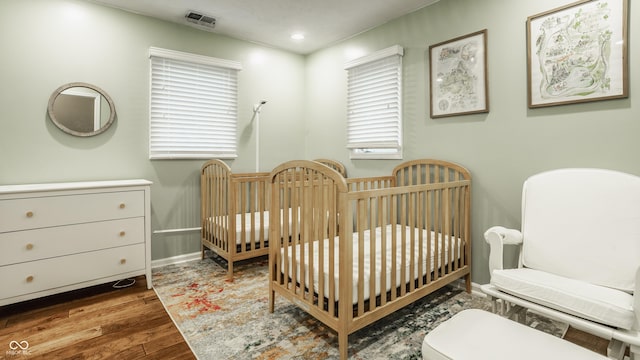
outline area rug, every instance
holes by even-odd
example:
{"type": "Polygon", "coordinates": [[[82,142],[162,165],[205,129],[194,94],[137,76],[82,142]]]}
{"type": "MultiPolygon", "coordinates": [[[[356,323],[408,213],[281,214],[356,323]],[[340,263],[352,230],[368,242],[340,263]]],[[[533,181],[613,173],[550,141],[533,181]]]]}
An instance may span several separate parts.
{"type": "MultiPolygon", "coordinates": [[[[337,334],[291,303],[277,296],[274,313],[268,312],[268,264],[264,258],[235,263],[235,278],[233,282],[226,281],[226,263],[220,258],[213,255],[202,260],[153,269],[153,278],[155,291],[198,359],[202,360],[237,359],[262,359],[267,360],[302,359],[339,359],[337,334]]],[[[456,287],[448,286],[354,333],[349,336],[349,359],[421,359],[421,347],[424,337],[429,331],[461,310],[471,308],[490,309],[490,303],[483,297],[469,294],[456,287]]],[[[567,327],[534,315],[528,318],[529,325],[557,336],[562,336],[567,327]]],[[[482,331],[482,324],[477,324],[478,331],[482,331]]]]}

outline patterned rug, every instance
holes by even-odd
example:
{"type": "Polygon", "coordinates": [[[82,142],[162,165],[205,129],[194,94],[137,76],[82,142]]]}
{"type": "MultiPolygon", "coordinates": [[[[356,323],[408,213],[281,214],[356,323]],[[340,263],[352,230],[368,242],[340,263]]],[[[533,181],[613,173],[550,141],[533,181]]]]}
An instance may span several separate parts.
{"type": "MultiPolygon", "coordinates": [[[[226,262],[214,255],[203,260],[168,266],[154,269],[153,276],[155,291],[199,360],[244,359],[284,360],[289,359],[339,359],[337,334],[283,298],[276,296],[275,313],[268,313],[268,264],[265,258],[243,261],[235,265],[235,278],[233,282],[226,281],[226,262]]],[[[485,298],[469,294],[457,288],[448,286],[354,333],[349,336],[349,359],[421,359],[421,347],[424,337],[429,331],[461,310],[469,308],[490,309],[490,304],[485,298]]],[[[530,326],[561,337],[567,327],[534,315],[527,318],[530,326]]]]}

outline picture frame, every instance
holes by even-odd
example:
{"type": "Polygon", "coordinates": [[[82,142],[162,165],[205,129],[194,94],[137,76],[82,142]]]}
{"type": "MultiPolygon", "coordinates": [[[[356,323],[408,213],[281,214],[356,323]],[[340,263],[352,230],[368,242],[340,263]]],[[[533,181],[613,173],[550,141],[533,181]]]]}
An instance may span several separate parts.
{"type": "Polygon", "coordinates": [[[437,118],[489,112],[489,103],[487,73],[487,29],[482,30],[429,46],[430,102],[430,118],[437,118]]]}
{"type": "Polygon", "coordinates": [[[583,0],[528,17],[527,22],[527,54],[528,108],[534,108],[628,97],[628,57],[627,53],[628,15],[628,0],[583,0]]]}

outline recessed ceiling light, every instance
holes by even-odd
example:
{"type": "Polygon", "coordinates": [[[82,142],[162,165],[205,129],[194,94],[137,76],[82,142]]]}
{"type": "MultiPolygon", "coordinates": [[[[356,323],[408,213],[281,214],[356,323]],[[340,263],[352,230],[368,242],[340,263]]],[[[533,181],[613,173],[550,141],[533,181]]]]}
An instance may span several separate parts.
{"type": "Polygon", "coordinates": [[[294,33],[291,35],[291,39],[296,40],[303,40],[305,37],[303,33],[294,33]]]}

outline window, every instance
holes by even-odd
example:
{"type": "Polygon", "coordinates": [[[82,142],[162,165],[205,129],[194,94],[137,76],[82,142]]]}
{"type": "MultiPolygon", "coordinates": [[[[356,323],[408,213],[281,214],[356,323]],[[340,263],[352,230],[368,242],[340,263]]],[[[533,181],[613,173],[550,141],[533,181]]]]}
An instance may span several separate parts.
{"type": "Polygon", "coordinates": [[[403,48],[399,46],[394,46],[347,63],[345,67],[348,73],[347,86],[347,138],[347,145],[350,150],[352,159],[402,159],[402,103],[401,99],[402,83],[402,62],[403,48]]]}
{"type": "Polygon", "coordinates": [[[191,159],[232,158],[236,157],[237,120],[237,72],[242,69],[240,63],[232,61],[150,47],[151,71],[150,102],[149,159],[191,159]]]}

